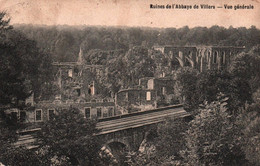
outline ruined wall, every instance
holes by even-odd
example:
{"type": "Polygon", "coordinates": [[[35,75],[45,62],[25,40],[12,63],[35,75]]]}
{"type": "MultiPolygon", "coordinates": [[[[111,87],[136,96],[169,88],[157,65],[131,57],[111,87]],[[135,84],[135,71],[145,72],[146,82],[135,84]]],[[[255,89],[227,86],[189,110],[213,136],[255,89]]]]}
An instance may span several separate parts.
{"type": "Polygon", "coordinates": [[[65,109],[75,108],[79,109],[84,117],[88,118],[93,117],[91,118],[97,117],[97,113],[98,109],[100,112],[100,116],[97,118],[103,118],[110,117],[115,115],[115,104],[113,99],[105,99],[103,100],[93,100],[90,102],[86,102],[82,101],[77,103],[73,101],[69,100],[65,102],[61,102],[60,100],[52,101],[54,102],[48,101],[43,101],[36,104],[35,105],[31,110],[26,111],[26,122],[30,122],[32,123],[37,122],[41,122],[49,120],[51,114],[56,113],[65,109]],[[89,108],[89,117],[86,117],[86,108],[89,108]]]}
{"type": "Polygon", "coordinates": [[[135,89],[125,89],[127,90],[122,90],[117,93],[116,100],[116,104],[122,107],[126,107],[128,106],[135,105],[136,107],[141,109],[143,105],[143,107],[147,106],[147,109],[149,105],[151,109],[156,107],[155,101],[156,103],[156,91],[154,90],[135,89]]]}
{"type": "Polygon", "coordinates": [[[102,94],[104,87],[100,86],[97,80],[99,76],[100,75],[101,75],[103,71],[103,67],[99,65],[88,65],[73,63],[57,63],[53,65],[55,66],[57,71],[56,78],[56,84],[57,82],[59,89],[60,87],[60,98],[58,99],[65,100],[73,100],[75,101],[79,99],[91,100],[94,96],[96,99],[98,94],[102,94]]]}
{"type": "MultiPolygon", "coordinates": [[[[190,46],[185,47],[163,46],[155,46],[157,47],[153,47],[153,49],[158,50],[167,55],[172,59],[172,65],[177,65],[177,64],[181,67],[190,66],[197,69],[201,72],[209,69],[210,70],[222,70],[227,68],[227,67],[230,63],[233,56],[236,55],[241,52],[245,49],[244,47],[222,46],[204,46],[188,47],[190,46]],[[177,59],[179,63],[175,64],[176,60],[177,59]]],[[[172,68],[176,69],[179,67],[172,66],[172,68]]]]}
{"type": "Polygon", "coordinates": [[[199,71],[212,70],[223,70],[227,68],[231,62],[231,59],[236,55],[243,51],[245,49],[242,47],[229,47],[221,46],[223,47],[217,46],[210,46],[208,47],[197,47],[198,51],[198,55],[196,59],[198,64],[196,67],[199,71]]]}
{"type": "Polygon", "coordinates": [[[162,96],[172,94],[174,93],[174,83],[175,81],[173,79],[169,78],[157,78],[155,79],[154,80],[154,89],[156,90],[157,94],[157,96],[162,96]]]}
{"type": "Polygon", "coordinates": [[[147,89],[148,87],[148,80],[155,78],[153,77],[143,77],[145,78],[140,78],[139,81],[139,86],[143,89],[147,89]]]}

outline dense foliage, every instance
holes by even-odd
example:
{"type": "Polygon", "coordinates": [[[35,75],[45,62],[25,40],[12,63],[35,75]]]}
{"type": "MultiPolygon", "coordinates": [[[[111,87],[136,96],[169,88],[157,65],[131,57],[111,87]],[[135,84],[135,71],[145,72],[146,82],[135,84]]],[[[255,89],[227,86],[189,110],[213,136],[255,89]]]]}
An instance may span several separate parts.
{"type": "Polygon", "coordinates": [[[0,16],[0,20],[4,26],[0,31],[0,60],[1,58],[0,65],[0,97],[0,104],[4,105],[9,104],[16,106],[20,105],[19,102],[23,101],[30,95],[34,92],[36,98],[41,96],[42,90],[40,87],[48,82],[51,78],[51,61],[50,57],[40,52],[37,46],[36,47],[36,42],[28,39],[22,34],[18,32],[6,27],[7,22],[3,22],[0,16]]]}
{"type": "MultiPolygon", "coordinates": [[[[139,84],[139,79],[145,77],[151,77],[155,76],[156,72],[161,70],[160,66],[166,63],[168,59],[162,54],[154,51],[150,51],[148,48],[140,46],[136,46],[131,49],[125,52],[121,51],[114,53],[109,54],[106,52],[98,50],[92,50],[88,52],[92,55],[87,54],[86,58],[90,61],[87,62],[98,62],[96,63],[104,65],[105,70],[105,74],[100,76],[100,74],[95,77],[99,78],[99,83],[110,90],[111,92],[115,93],[119,91],[119,89],[130,88],[134,87],[139,84]],[[93,56],[92,54],[97,55],[93,56]]],[[[170,72],[169,68],[167,71],[170,72]]]]}
{"type": "Polygon", "coordinates": [[[183,151],[184,163],[188,165],[230,165],[236,165],[243,164],[243,153],[242,153],[237,140],[240,134],[239,130],[234,123],[233,124],[225,106],[227,103],[219,101],[210,104],[206,104],[204,108],[199,109],[198,113],[195,117],[189,124],[189,128],[186,132],[186,147],[187,149],[183,151]]]}
{"type": "Polygon", "coordinates": [[[246,102],[251,103],[253,99],[252,93],[255,93],[260,86],[259,82],[260,78],[259,73],[259,67],[260,61],[259,50],[260,46],[258,44],[246,53],[242,53],[234,57],[230,65],[228,70],[219,71],[213,70],[214,71],[208,70],[200,73],[195,69],[187,67],[181,68],[176,72],[176,76],[175,93],[179,95],[184,98],[184,102],[185,106],[188,111],[196,110],[204,101],[211,102],[216,101],[219,94],[222,94],[226,97],[228,97],[227,106],[228,110],[236,114],[238,108],[243,106],[246,102]]]}
{"type": "Polygon", "coordinates": [[[246,159],[250,161],[253,165],[260,165],[260,160],[259,156],[260,152],[259,146],[260,148],[260,134],[259,136],[260,130],[259,126],[260,120],[260,102],[258,101],[259,102],[255,101],[257,102],[249,105],[247,105],[242,109],[240,110],[240,114],[237,119],[238,123],[239,121],[238,125],[243,129],[242,132],[242,137],[241,141],[243,146],[243,150],[246,156],[246,159]]]}
{"type": "Polygon", "coordinates": [[[94,136],[98,131],[96,128],[96,121],[84,118],[78,109],[72,108],[68,110],[58,110],[55,116],[47,122],[43,124],[40,132],[38,135],[39,141],[41,142],[40,149],[44,149],[44,155],[47,155],[49,160],[56,157],[56,160],[62,161],[68,165],[100,165],[104,164],[99,154],[102,147],[102,141],[98,137],[94,136]]]}
{"type": "Polygon", "coordinates": [[[175,95],[176,94],[180,96],[184,99],[184,107],[189,111],[194,110],[194,108],[197,108],[199,104],[199,97],[197,94],[197,85],[196,83],[198,79],[198,71],[188,67],[189,68],[183,68],[179,69],[176,73],[176,82],[174,86],[175,91],[175,95]]]}
{"type": "Polygon", "coordinates": [[[0,159],[2,163],[6,165],[17,166],[34,166],[36,165],[41,166],[46,165],[48,164],[44,163],[44,159],[33,150],[29,150],[25,148],[21,147],[10,147],[6,149],[5,150],[5,151],[0,153],[2,153],[0,159]]]}
{"type": "Polygon", "coordinates": [[[0,146],[0,161],[7,165],[38,165],[38,158],[35,153],[36,152],[14,146],[14,142],[17,141],[17,130],[24,126],[18,121],[17,117],[11,113],[6,113],[6,110],[13,108],[18,108],[23,109],[27,106],[24,105],[24,100],[34,92],[36,98],[40,97],[42,94],[41,86],[49,82],[52,73],[48,71],[50,68],[50,58],[41,53],[37,47],[36,42],[28,39],[22,34],[12,29],[13,28],[9,24],[10,19],[7,18],[5,12],[0,12],[0,81],[0,146]]]}
{"type": "Polygon", "coordinates": [[[121,28],[105,27],[94,27],[80,26],[76,27],[64,26],[39,26],[17,25],[15,29],[23,33],[30,39],[35,40],[43,52],[52,55],[56,60],[63,61],[76,61],[80,46],[85,53],[93,49],[109,50],[122,49],[126,51],[134,46],[150,47],[156,44],[161,45],[174,45],[178,46],[191,45],[211,45],[234,46],[246,46],[247,49],[259,43],[260,37],[260,31],[254,26],[247,29],[243,27],[237,28],[230,27],[226,28],[217,26],[213,26],[209,28],[201,27],[190,28],[186,26],[178,29],[174,28],[158,29],[154,28],[129,28],[125,27],[121,28]]]}

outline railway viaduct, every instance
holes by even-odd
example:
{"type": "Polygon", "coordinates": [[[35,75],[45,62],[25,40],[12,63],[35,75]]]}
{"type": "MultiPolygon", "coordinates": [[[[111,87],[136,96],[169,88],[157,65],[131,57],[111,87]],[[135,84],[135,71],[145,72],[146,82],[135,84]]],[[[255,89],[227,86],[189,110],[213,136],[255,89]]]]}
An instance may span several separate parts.
{"type": "Polygon", "coordinates": [[[123,144],[130,150],[134,150],[138,149],[140,144],[143,140],[149,133],[149,132],[154,126],[163,121],[167,118],[174,118],[187,117],[190,115],[183,109],[182,105],[174,105],[172,106],[164,107],[136,113],[127,114],[119,116],[103,119],[97,123],[97,128],[101,130],[98,136],[102,136],[106,141],[106,145],[110,145],[112,143],[119,143],[123,144]]]}
{"type": "Polygon", "coordinates": [[[157,124],[163,122],[167,118],[188,118],[191,116],[183,109],[182,105],[173,105],[175,106],[170,106],[156,109],[119,116],[101,120],[97,125],[97,128],[101,130],[98,136],[101,136],[106,143],[103,148],[113,155],[121,165],[124,161],[125,153],[129,151],[137,151],[144,140],[148,137],[152,137],[152,132],[155,128],[157,124]]]}
{"type": "MultiPolygon", "coordinates": [[[[136,151],[139,149],[140,145],[145,138],[149,135],[151,130],[159,123],[163,122],[167,118],[189,118],[191,115],[184,110],[182,105],[174,105],[170,106],[164,107],[150,110],[117,116],[99,120],[96,127],[101,131],[97,135],[97,137],[102,137],[105,143],[103,148],[114,156],[119,161],[126,151],[136,151]]],[[[21,135],[17,143],[16,144],[17,146],[24,145],[28,148],[33,148],[37,146],[37,139],[33,136],[33,132],[41,129],[39,128],[26,133],[21,135]]]]}

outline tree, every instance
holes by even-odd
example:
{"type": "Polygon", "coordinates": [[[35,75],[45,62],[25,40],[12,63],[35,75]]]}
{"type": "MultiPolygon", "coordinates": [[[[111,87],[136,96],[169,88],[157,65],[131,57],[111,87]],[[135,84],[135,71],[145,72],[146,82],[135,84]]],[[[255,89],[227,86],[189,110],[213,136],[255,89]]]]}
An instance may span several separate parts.
{"type": "Polygon", "coordinates": [[[14,130],[12,130],[8,127],[5,125],[7,125],[6,121],[0,119],[0,145],[1,143],[0,150],[0,162],[3,162],[3,159],[5,155],[6,157],[5,153],[7,149],[11,148],[13,141],[14,143],[17,139],[16,135],[14,130]]]}
{"type": "Polygon", "coordinates": [[[255,45],[259,44],[260,34],[260,30],[253,26],[249,28],[242,27],[236,28],[231,27],[227,29],[219,26],[213,26],[209,28],[203,27],[188,28],[187,26],[179,29],[174,28],[158,29],[136,28],[128,28],[98,27],[60,26],[40,26],[20,25],[15,28],[25,34],[29,39],[37,41],[38,45],[42,51],[51,55],[57,59],[64,60],[71,60],[76,61],[76,56],[81,45],[83,50],[87,52],[88,50],[95,49],[111,50],[112,49],[122,49],[127,50],[133,46],[139,46],[141,45],[150,47],[155,44],[164,45],[186,46],[195,45],[205,45],[244,46],[248,49],[255,45]]]}
{"type": "Polygon", "coordinates": [[[157,132],[158,132],[158,136],[155,140],[156,152],[156,156],[159,157],[164,157],[169,158],[174,156],[175,159],[179,159],[181,158],[180,153],[185,147],[185,138],[184,140],[185,133],[186,129],[187,131],[188,123],[183,119],[167,119],[164,124],[160,124],[158,127],[157,132]]]}
{"type": "Polygon", "coordinates": [[[191,121],[185,137],[186,141],[186,147],[187,149],[182,152],[184,158],[187,165],[242,165],[246,161],[243,153],[241,150],[241,146],[238,142],[238,139],[241,134],[240,129],[232,122],[225,106],[227,104],[223,101],[217,101],[209,104],[205,104],[204,107],[199,109],[199,113],[195,116],[194,120],[191,121]]]}
{"type": "Polygon", "coordinates": [[[194,69],[187,67],[179,69],[176,73],[176,82],[174,86],[175,86],[175,93],[184,99],[184,106],[187,111],[192,111],[197,108],[199,104],[198,99],[197,91],[196,87],[196,83],[198,79],[198,71],[194,69]]]}
{"type": "Polygon", "coordinates": [[[217,100],[219,94],[223,94],[226,97],[228,97],[227,106],[228,110],[235,115],[238,108],[242,106],[247,102],[251,103],[252,99],[252,93],[250,88],[249,81],[240,77],[234,76],[234,74],[227,71],[220,71],[210,70],[199,73],[195,70],[191,68],[183,68],[178,70],[176,74],[175,93],[183,98],[184,98],[184,104],[185,108],[189,111],[194,111],[198,109],[199,105],[206,101],[210,103],[217,100]]]}
{"type": "Polygon", "coordinates": [[[245,128],[244,132],[245,136],[244,135],[245,139],[243,150],[244,149],[246,156],[246,157],[251,163],[256,165],[260,165],[260,148],[259,150],[260,144],[260,116],[259,116],[257,117],[249,123],[249,125],[245,128]]]}
{"type": "Polygon", "coordinates": [[[2,110],[0,113],[1,114],[0,125],[0,163],[2,163],[6,165],[29,166],[38,165],[47,165],[43,163],[44,160],[39,158],[41,157],[33,150],[26,149],[25,147],[18,147],[13,144],[17,141],[18,137],[16,130],[16,129],[20,127],[19,123],[16,122],[18,121],[14,121],[11,116],[6,115],[2,110]]]}
{"type": "Polygon", "coordinates": [[[4,12],[0,12],[0,38],[3,37],[5,31],[12,29],[13,27],[9,25],[10,20],[11,19],[6,17],[6,13],[4,12]]]}
{"type": "Polygon", "coordinates": [[[45,164],[43,158],[37,154],[34,150],[27,149],[23,147],[16,147],[10,146],[10,147],[1,152],[2,153],[1,156],[0,160],[3,164],[7,165],[24,166],[33,166],[37,165],[38,166],[43,166],[48,164],[46,162],[45,164]]]}
{"type": "MultiPolygon", "coordinates": [[[[171,55],[164,54],[160,51],[156,50],[151,49],[153,50],[149,50],[148,53],[149,57],[153,60],[155,65],[155,69],[153,73],[155,76],[163,73],[161,72],[164,72],[167,76],[171,76],[172,74],[172,70],[173,70],[171,66],[174,66],[175,68],[175,65],[170,64],[174,62],[173,61],[171,58],[171,55]]],[[[177,59],[176,60],[177,62],[177,59]]],[[[176,67],[177,69],[177,66],[176,67]]]]}
{"type": "Polygon", "coordinates": [[[242,80],[245,80],[249,82],[250,87],[252,90],[252,92],[254,92],[259,88],[260,88],[259,82],[260,80],[260,56],[260,45],[258,44],[250,49],[247,53],[244,53],[244,52],[236,56],[232,59],[232,62],[229,68],[230,73],[231,73],[236,77],[242,80]]]}
{"type": "Polygon", "coordinates": [[[59,110],[52,120],[50,120],[42,125],[42,129],[38,135],[39,141],[41,142],[40,147],[42,149],[46,149],[46,154],[49,159],[56,157],[59,160],[63,158],[66,159],[68,164],[77,165],[100,165],[104,164],[99,154],[102,147],[102,140],[98,137],[94,135],[99,131],[95,128],[96,126],[96,121],[88,119],[83,118],[83,116],[78,109],[72,108],[68,110],[59,110]]]}
{"type": "Polygon", "coordinates": [[[7,165],[29,165],[27,164],[22,164],[22,160],[25,161],[25,157],[30,152],[22,148],[18,148],[12,145],[17,139],[18,136],[16,132],[17,129],[21,128],[21,124],[17,121],[17,117],[13,116],[13,114],[6,114],[6,110],[7,110],[13,107],[18,107],[22,106],[21,101],[23,101],[29,96],[31,92],[35,87],[35,85],[33,89],[33,82],[36,82],[37,78],[38,70],[34,66],[41,63],[35,63],[40,61],[34,56],[37,56],[37,51],[36,46],[34,42],[26,39],[24,36],[19,33],[15,32],[9,24],[10,19],[7,18],[5,12],[0,12],[0,78],[0,145],[0,161],[7,165]]]}
{"type": "Polygon", "coordinates": [[[159,126],[150,130],[149,134],[147,135],[145,139],[142,143],[138,152],[130,152],[127,157],[128,157],[128,164],[133,166],[140,165],[180,165],[182,159],[180,152],[185,149],[185,142],[184,135],[185,137],[185,132],[189,124],[183,119],[165,119],[165,123],[159,124],[159,126]]]}
{"type": "Polygon", "coordinates": [[[240,107],[244,105],[247,101],[251,102],[251,90],[249,86],[248,81],[244,79],[240,79],[237,77],[233,77],[232,73],[230,73],[227,71],[206,71],[204,72],[203,72],[198,75],[198,79],[196,87],[197,87],[198,103],[202,103],[206,101],[210,103],[216,100],[217,100],[218,94],[224,94],[228,99],[227,104],[228,102],[227,107],[229,111],[234,113],[235,115],[235,111],[240,107]]]}
{"type": "MultiPolygon", "coordinates": [[[[67,51],[68,49],[71,50],[74,42],[74,38],[70,32],[65,32],[61,31],[59,35],[57,41],[56,39],[54,54],[56,56],[55,58],[59,61],[64,62],[69,61],[73,61],[75,59],[76,55],[77,54],[73,54],[73,52],[69,51],[67,51]]],[[[80,48],[79,46],[78,49],[80,48]]]]}
{"type": "Polygon", "coordinates": [[[143,47],[138,47],[136,46],[129,50],[124,57],[124,61],[126,65],[125,65],[128,72],[126,74],[126,78],[127,82],[124,83],[129,85],[126,86],[129,87],[130,87],[137,84],[139,79],[140,78],[145,77],[149,77],[153,76],[153,73],[155,69],[155,64],[153,60],[148,56],[148,49],[143,47]]]}
{"type": "Polygon", "coordinates": [[[247,160],[253,165],[260,165],[260,157],[259,159],[260,153],[260,148],[259,150],[260,144],[260,134],[259,136],[260,130],[260,106],[259,102],[257,103],[253,103],[249,105],[247,104],[244,108],[240,109],[240,113],[236,120],[238,125],[241,126],[242,130],[241,139],[242,144],[242,148],[245,154],[247,160]]]}
{"type": "Polygon", "coordinates": [[[110,88],[113,93],[119,92],[120,88],[124,87],[124,83],[126,82],[125,78],[126,80],[125,76],[127,72],[126,65],[123,61],[123,55],[120,55],[120,56],[116,58],[110,59],[106,65],[107,73],[106,81],[103,82],[107,82],[109,85],[106,87],[110,88]]]}
{"type": "Polygon", "coordinates": [[[10,105],[16,107],[20,106],[23,101],[34,92],[36,97],[40,96],[40,92],[41,92],[39,87],[50,80],[51,71],[51,62],[50,57],[45,55],[40,52],[36,45],[36,42],[28,39],[24,37],[24,35],[13,30],[8,29],[1,34],[0,43],[0,59],[1,57],[0,66],[0,80],[1,78],[0,87],[0,104],[5,105],[10,105]]]}
{"type": "Polygon", "coordinates": [[[127,88],[132,87],[138,84],[139,77],[140,78],[153,76],[153,73],[155,69],[155,65],[154,60],[150,57],[148,56],[148,52],[147,48],[139,47],[135,47],[131,49],[126,53],[120,53],[119,55],[112,58],[108,60],[106,64],[107,76],[107,82],[109,83],[109,87],[113,92],[117,92],[120,88],[127,88]]]}

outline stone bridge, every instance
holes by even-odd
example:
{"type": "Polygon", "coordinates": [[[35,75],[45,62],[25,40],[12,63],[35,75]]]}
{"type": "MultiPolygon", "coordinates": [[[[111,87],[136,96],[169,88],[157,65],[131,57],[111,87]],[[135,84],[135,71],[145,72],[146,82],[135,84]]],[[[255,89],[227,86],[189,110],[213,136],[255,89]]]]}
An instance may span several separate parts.
{"type": "Polygon", "coordinates": [[[190,115],[183,109],[182,105],[173,105],[175,106],[170,106],[146,111],[128,114],[109,118],[100,120],[97,124],[97,128],[101,130],[98,136],[102,136],[106,141],[106,145],[116,142],[123,144],[130,150],[134,150],[138,149],[140,144],[151,129],[157,124],[165,120],[165,118],[173,118],[186,117],[190,115]]]}
{"type": "MultiPolygon", "coordinates": [[[[100,119],[97,124],[97,128],[101,131],[96,135],[101,138],[106,142],[103,148],[114,156],[117,160],[121,159],[125,152],[132,151],[136,151],[139,149],[140,145],[150,132],[158,123],[163,122],[167,118],[187,118],[191,116],[184,110],[182,105],[172,105],[174,106],[169,106],[150,110],[117,116],[104,119],[100,119]]],[[[34,148],[36,140],[30,132],[26,133],[26,131],[19,139],[16,144],[17,146],[22,145],[27,145],[28,148],[34,148]]],[[[34,129],[33,133],[34,132],[41,129],[34,129]]]]}
{"type": "Polygon", "coordinates": [[[182,105],[175,105],[171,106],[165,107],[146,111],[128,114],[114,117],[100,120],[97,125],[97,128],[101,130],[97,135],[103,138],[106,142],[103,148],[113,155],[121,165],[125,159],[122,157],[125,157],[125,153],[131,151],[137,151],[144,140],[151,134],[150,132],[154,130],[158,123],[163,122],[167,118],[187,118],[191,116],[184,110],[182,105]]]}

